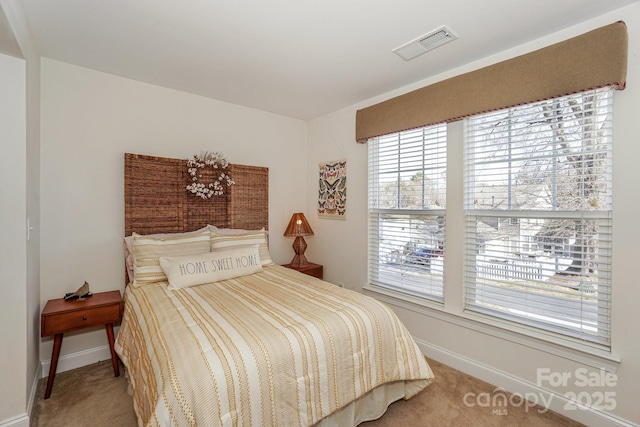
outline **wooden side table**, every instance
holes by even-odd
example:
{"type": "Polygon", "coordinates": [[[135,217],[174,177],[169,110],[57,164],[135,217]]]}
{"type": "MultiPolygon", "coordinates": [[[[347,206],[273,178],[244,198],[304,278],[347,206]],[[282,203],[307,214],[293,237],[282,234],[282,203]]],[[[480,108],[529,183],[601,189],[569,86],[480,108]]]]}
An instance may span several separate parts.
{"type": "Polygon", "coordinates": [[[296,270],[308,275],[321,279],[323,279],[323,265],[312,263],[308,263],[308,265],[304,267],[294,267],[290,264],[286,264],[282,266],[296,270]]]}
{"type": "Polygon", "coordinates": [[[119,376],[118,359],[114,349],[114,341],[113,324],[121,321],[123,308],[123,302],[119,291],[108,291],[94,294],[82,300],[72,300],[56,299],[48,301],[41,315],[41,337],[54,335],[54,345],[45,395],[45,400],[50,397],[64,333],[82,329],[94,326],[105,325],[110,348],[113,367],[115,376],[119,376]]]}

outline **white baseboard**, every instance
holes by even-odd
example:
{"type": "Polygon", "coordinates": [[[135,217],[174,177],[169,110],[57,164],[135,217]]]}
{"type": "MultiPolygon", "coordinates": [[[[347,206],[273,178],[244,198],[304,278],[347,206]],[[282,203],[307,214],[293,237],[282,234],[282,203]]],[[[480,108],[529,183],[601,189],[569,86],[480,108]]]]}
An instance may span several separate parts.
{"type": "Polygon", "coordinates": [[[32,383],[31,391],[27,403],[27,413],[30,418],[33,418],[33,411],[37,397],[37,388],[39,380],[42,378],[41,369],[42,371],[42,365],[39,365],[36,370],[32,383]]]}
{"type": "MultiPolygon", "coordinates": [[[[56,373],[60,373],[102,361],[111,359],[111,353],[108,345],[101,346],[64,355],[59,358],[56,373]]],[[[41,361],[41,378],[44,378],[48,376],[51,363],[50,359],[41,361]]]]}
{"type": "Polygon", "coordinates": [[[36,398],[36,393],[38,382],[40,378],[40,368],[39,366],[33,378],[31,390],[29,398],[27,402],[27,406],[26,413],[14,418],[2,421],[0,421],[0,427],[30,427],[30,420],[33,416],[33,410],[36,398]]]}
{"type": "Polygon", "coordinates": [[[540,402],[551,402],[548,409],[588,426],[609,427],[640,427],[639,425],[620,418],[603,411],[584,407],[577,408],[564,396],[550,391],[539,386],[488,366],[480,364],[472,360],[421,340],[415,339],[418,346],[426,356],[493,385],[508,392],[518,393],[522,396],[540,396],[540,402]],[[573,407],[572,411],[566,408],[573,407]]]}
{"type": "Polygon", "coordinates": [[[17,417],[3,421],[0,421],[0,427],[29,427],[29,417],[26,413],[17,417]]]}

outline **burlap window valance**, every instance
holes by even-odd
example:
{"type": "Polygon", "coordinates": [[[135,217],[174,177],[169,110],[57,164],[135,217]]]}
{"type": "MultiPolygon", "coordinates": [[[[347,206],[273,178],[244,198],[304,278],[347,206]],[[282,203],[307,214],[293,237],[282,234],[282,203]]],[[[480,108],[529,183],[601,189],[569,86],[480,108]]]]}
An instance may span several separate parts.
{"type": "Polygon", "coordinates": [[[620,90],[624,89],[626,82],[628,39],[625,22],[619,21],[562,42],[489,66],[427,86],[357,111],[356,116],[356,140],[362,144],[369,138],[438,123],[454,121],[475,114],[538,101],[600,87],[612,86],[620,90]]]}

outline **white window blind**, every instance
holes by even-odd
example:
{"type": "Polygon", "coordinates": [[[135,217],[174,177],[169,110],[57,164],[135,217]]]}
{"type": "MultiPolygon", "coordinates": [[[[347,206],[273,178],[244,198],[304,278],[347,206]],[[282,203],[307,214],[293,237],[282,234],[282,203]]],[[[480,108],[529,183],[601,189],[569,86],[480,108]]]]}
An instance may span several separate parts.
{"type": "Polygon", "coordinates": [[[443,281],[446,179],[446,124],[441,124],[375,138],[369,141],[369,277],[370,283],[441,302],[443,298],[443,281]]]}
{"type": "Polygon", "coordinates": [[[528,105],[475,116],[465,121],[465,212],[466,224],[464,261],[465,285],[465,309],[556,336],[569,337],[599,348],[610,348],[611,248],[611,219],[612,89],[600,89],[528,105]]]}

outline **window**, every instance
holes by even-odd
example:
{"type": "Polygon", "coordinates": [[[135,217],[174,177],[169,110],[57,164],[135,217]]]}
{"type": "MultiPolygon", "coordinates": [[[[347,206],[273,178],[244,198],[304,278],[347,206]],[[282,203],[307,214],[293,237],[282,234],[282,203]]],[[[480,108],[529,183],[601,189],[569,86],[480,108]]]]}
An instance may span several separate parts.
{"type": "Polygon", "coordinates": [[[369,281],[373,284],[441,302],[443,298],[443,276],[446,193],[446,125],[441,124],[375,138],[369,141],[369,281]]]}
{"type": "Polygon", "coordinates": [[[464,307],[466,311],[520,324],[539,332],[573,338],[600,348],[610,349],[611,241],[611,205],[612,89],[601,89],[480,115],[465,120],[464,153],[464,203],[466,224],[464,263],[464,307]]]}

